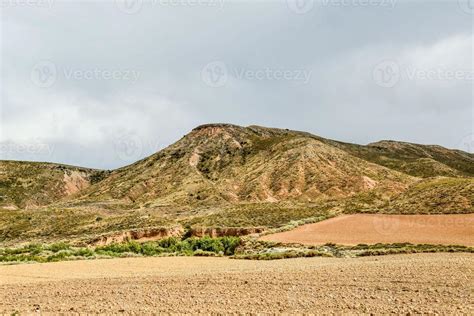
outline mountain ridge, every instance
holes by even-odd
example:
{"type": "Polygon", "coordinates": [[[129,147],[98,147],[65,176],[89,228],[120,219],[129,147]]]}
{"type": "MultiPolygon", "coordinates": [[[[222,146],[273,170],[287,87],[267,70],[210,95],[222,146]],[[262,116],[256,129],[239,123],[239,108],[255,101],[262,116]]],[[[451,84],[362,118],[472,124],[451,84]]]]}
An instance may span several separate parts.
{"type": "Polygon", "coordinates": [[[129,165],[110,171],[106,171],[53,164],[29,163],[0,161],[0,232],[0,240],[30,236],[46,236],[103,232],[161,225],[248,226],[279,227],[292,221],[343,213],[385,213],[408,214],[441,213],[473,213],[474,195],[473,155],[440,147],[383,141],[364,146],[327,139],[305,132],[251,125],[247,127],[223,123],[199,125],[176,142],[154,154],[129,165]],[[55,216],[55,223],[45,222],[49,216],[55,216]]]}
{"type": "MultiPolygon", "coordinates": [[[[310,138],[327,145],[333,146],[346,152],[355,157],[405,174],[409,176],[425,178],[436,176],[474,176],[474,155],[457,150],[452,150],[436,145],[425,145],[389,140],[383,140],[365,145],[352,144],[328,139],[307,132],[278,128],[273,128],[255,125],[250,125],[246,127],[228,123],[210,123],[200,125],[194,128],[186,135],[175,143],[169,146],[163,150],[129,165],[110,171],[53,163],[41,162],[18,162],[10,160],[0,161],[3,165],[16,163],[28,165],[32,165],[69,170],[83,171],[86,178],[88,174],[101,174],[100,180],[104,180],[110,176],[132,168],[144,161],[149,161],[165,152],[185,139],[197,137],[201,134],[212,140],[213,134],[229,139],[233,137],[231,133],[238,138],[246,138],[259,137],[259,139],[253,139],[255,143],[252,149],[257,151],[261,149],[266,150],[284,138],[300,138],[300,143],[296,146],[305,146],[301,140],[305,139],[307,144],[310,138]],[[427,150],[435,151],[438,156],[440,151],[451,155],[458,155],[466,161],[472,162],[471,166],[458,169],[452,167],[453,163],[446,164],[446,159],[442,162],[433,158],[432,152],[427,150]],[[391,158],[400,152],[405,155],[398,159],[403,161],[401,165],[396,165],[391,158]],[[382,152],[377,155],[370,151],[372,148],[382,152]],[[426,169],[431,169],[424,173],[426,169]]],[[[207,170],[202,158],[202,153],[193,152],[196,168],[202,172],[207,170]]],[[[243,148],[240,142],[234,139],[234,147],[243,148]]],[[[172,154],[179,157],[181,148],[172,154]]],[[[202,139],[200,144],[194,146],[201,146],[207,141],[202,139]]],[[[315,146],[316,142],[312,142],[310,146],[315,146]]],[[[454,166],[461,164],[455,162],[454,166]]],[[[25,204],[21,203],[18,208],[25,204]]],[[[318,154],[313,151],[313,155],[318,154]]],[[[87,188],[83,187],[80,191],[87,188]]]]}

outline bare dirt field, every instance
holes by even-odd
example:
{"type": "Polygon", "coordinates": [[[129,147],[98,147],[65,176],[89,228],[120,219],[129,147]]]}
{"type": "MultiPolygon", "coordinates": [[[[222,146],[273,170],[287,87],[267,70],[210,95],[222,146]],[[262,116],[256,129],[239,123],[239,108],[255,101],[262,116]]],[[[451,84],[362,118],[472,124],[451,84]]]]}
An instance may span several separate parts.
{"type": "Polygon", "coordinates": [[[344,215],[313,224],[304,225],[290,231],[263,236],[262,240],[313,245],[319,245],[331,242],[338,244],[347,245],[385,243],[397,243],[408,242],[416,244],[441,244],[448,245],[452,244],[474,246],[474,214],[434,215],[388,215],[356,214],[354,215],[344,215]]]}
{"type": "Polygon", "coordinates": [[[437,253],[357,258],[305,258],[269,261],[235,260],[224,258],[184,257],[154,258],[134,258],[0,266],[0,314],[17,312],[66,313],[120,313],[131,314],[174,313],[388,313],[414,313],[473,314],[473,278],[474,254],[441,254],[437,253]]]}

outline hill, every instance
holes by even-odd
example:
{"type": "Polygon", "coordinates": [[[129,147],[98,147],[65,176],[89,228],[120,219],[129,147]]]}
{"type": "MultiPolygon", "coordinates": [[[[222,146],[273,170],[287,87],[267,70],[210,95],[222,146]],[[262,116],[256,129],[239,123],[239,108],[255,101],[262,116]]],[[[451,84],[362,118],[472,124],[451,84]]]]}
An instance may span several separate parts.
{"type": "Polygon", "coordinates": [[[346,197],[369,190],[383,190],[389,194],[402,191],[415,179],[407,175],[364,160],[349,154],[345,151],[298,132],[254,126],[246,128],[232,125],[216,124],[200,126],[174,144],[162,151],[134,164],[115,171],[103,181],[85,190],[81,198],[85,201],[97,201],[112,200],[131,205],[151,207],[155,206],[198,205],[229,205],[247,203],[272,203],[286,201],[310,202],[321,199],[346,197]]]}
{"type": "Polygon", "coordinates": [[[437,177],[435,178],[425,179],[416,183],[390,201],[390,205],[383,210],[385,213],[408,214],[440,214],[447,213],[451,214],[462,213],[470,213],[474,212],[473,206],[474,188],[474,182],[472,178],[457,178],[437,177]]]}
{"type": "Polygon", "coordinates": [[[473,154],[441,147],[384,141],[365,146],[334,141],[303,132],[256,126],[243,127],[229,124],[208,124],[197,127],[175,143],[155,154],[133,164],[110,172],[54,164],[0,161],[0,194],[2,198],[0,206],[0,241],[43,238],[50,239],[92,236],[109,232],[160,226],[255,227],[281,227],[295,221],[311,221],[343,213],[474,213],[473,154]]]}
{"type": "Polygon", "coordinates": [[[86,188],[92,184],[101,180],[107,172],[98,170],[77,167],[50,163],[33,162],[11,161],[0,161],[0,208],[12,209],[25,208],[33,208],[50,204],[61,199],[72,195],[86,188]]]}
{"type": "Polygon", "coordinates": [[[393,141],[381,141],[364,146],[330,141],[330,143],[342,149],[355,156],[378,164],[413,176],[425,178],[439,176],[457,177],[461,176],[474,177],[474,154],[469,153],[458,150],[452,150],[436,145],[424,145],[393,141]]]}

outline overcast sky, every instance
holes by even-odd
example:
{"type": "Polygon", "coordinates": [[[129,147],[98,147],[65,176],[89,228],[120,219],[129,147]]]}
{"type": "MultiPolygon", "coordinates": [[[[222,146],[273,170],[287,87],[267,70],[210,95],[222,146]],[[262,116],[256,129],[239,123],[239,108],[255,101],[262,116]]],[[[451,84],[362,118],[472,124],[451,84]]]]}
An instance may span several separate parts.
{"type": "Polygon", "coordinates": [[[91,167],[110,169],[128,164],[171,144],[200,123],[227,122],[246,126],[254,124],[308,131],[324,137],[363,144],[385,139],[440,145],[472,152],[474,148],[473,125],[473,1],[329,0],[269,1],[183,0],[68,1],[52,0],[1,0],[1,66],[0,159],[51,161],[91,167]]]}

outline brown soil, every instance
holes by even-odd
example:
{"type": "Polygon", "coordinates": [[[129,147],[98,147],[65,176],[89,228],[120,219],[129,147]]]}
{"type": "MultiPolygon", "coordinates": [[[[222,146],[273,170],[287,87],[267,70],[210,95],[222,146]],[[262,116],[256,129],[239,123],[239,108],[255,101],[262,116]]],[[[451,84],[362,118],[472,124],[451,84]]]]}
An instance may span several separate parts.
{"type": "Polygon", "coordinates": [[[355,215],[344,215],[313,224],[304,225],[290,231],[263,236],[262,240],[313,245],[318,245],[328,243],[333,243],[347,245],[385,243],[397,243],[408,242],[416,244],[450,244],[474,246],[474,214],[432,215],[379,215],[357,214],[355,215]]]}
{"type": "MultiPolygon", "coordinates": [[[[147,228],[104,234],[87,241],[88,244],[98,246],[108,245],[114,243],[120,243],[132,240],[142,242],[158,240],[171,237],[177,237],[181,238],[185,233],[184,229],[180,226],[174,227],[165,227],[147,228]]],[[[263,227],[198,227],[190,229],[190,236],[200,238],[206,236],[217,238],[215,237],[234,236],[243,236],[253,234],[258,234],[264,231],[263,227]]]]}
{"type": "Polygon", "coordinates": [[[64,182],[65,192],[66,196],[74,194],[90,186],[90,182],[87,178],[87,173],[83,172],[76,171],[72,171],[69,173],[65,173],[64,176],[64,182]]]}
{"type": "Polygon", "coordinates": [[[355,314],[366,313],[385,314],[389,313],[404,314],[410,313],[473,314],[474,310],[472,297],[474,254],[415,254],[377,257],[336,259],[332,258],[307,258],[267,261],[250,261],[221,258],[180,257],[160,258],[137,258],[0,266],[0,314],[9,314],[15,312],[28,313],[36,311],[47,314],[68,313],[144,314],[159,313],[223,313],[227,314],[258,313],[346,313],[355,314]]]}
{"type": "Polygon", "coordinates": [[[175,227],[169,228],[164,227],[156,228],[149,228],[133,230],[129,231],[112,233],[104,235],[99,236],[87,243],[98,246],[108,245],[114,243],[119,243],[131,240],[139,241],[141,242],[159,240],[164,238],[173,237],[181,237],[184,232],[183,228],[179,226],[175,227]]]}

